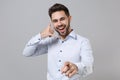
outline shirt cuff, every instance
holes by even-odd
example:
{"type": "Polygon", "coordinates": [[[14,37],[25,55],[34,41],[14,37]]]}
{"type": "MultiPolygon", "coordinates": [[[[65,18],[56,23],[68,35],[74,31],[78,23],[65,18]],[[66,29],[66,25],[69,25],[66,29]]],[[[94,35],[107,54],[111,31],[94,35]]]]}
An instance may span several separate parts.
{"type": "Polygon", "coordinates": [[[92,65],[86,66],[82,63],[75,63],[75,64],[78,68],[78,74],[80,74],[80,76],[84,77],[88,75],[93,72],[92,67],[92,65]]]}
{"type": "Polygon", "coordinates": [[[34,45],[39,43],[41,39],[41,37],[40,33],[38,34],[34,37],[32,37],[30,41],[29,41],[27,45],[30,46],[30,45],[34,45]]]}

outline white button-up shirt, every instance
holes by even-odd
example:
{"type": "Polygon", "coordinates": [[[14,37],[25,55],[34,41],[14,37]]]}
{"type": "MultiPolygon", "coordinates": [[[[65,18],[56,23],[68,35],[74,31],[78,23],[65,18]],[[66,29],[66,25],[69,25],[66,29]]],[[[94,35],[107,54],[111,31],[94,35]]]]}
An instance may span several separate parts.
{"type": "Polygon", "coordinates": [[[92,73],[93,59],[92,50],[90,45],[89,40],[79,35],[74,33],[74,31],[73,31],[64,39],[66,40],[61,40],[60,38],[54,37],[49,37],[42,39],[40,34],[39,34],[34,37],[27,43],[25,48],[23,52],[23,55],[26,56],[35,56],[43,54],[48,53],[48,65],[47,80],[78,80],[81,78],[79,77],[85,76],[91,73],[92,73]],[[70,78],[69,78],[63,74],[61,74],[61,71],[60,71],[66,61],[72,62],[73,63],[77,65],[78,69],[78,70],[77,74],[76,74],[70,78]]]}

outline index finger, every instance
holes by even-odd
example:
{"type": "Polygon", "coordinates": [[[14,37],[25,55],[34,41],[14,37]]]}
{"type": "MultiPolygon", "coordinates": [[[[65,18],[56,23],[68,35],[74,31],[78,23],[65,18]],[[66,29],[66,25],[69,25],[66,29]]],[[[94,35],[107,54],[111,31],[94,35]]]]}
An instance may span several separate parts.
{"type": "Polygon", "coordinates": [[[61,69],[62,74],[63,73],[67,70],[69,69],[69,62],[65,62],[62,68],[61,69]]]}

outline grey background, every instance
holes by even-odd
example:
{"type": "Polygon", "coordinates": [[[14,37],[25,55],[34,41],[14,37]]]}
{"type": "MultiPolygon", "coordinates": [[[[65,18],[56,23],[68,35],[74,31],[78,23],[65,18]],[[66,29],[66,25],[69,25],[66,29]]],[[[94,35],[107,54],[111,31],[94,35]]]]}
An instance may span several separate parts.
{"type": "Polygon", "coordinates": [[[27,58],[21,55],[25,45],[30,38],[35,35],[41,31],[48,25],[49,21],[50,20],[47,12],[49,7],[53,4],[57,2],[58,2],[62,3],[68,7],[72,16],[72,21],[71,25],[77,33],[88,38],[91,42],[93,50],[93,54],[95,59],[94,68],[94,73],[87,77],[82,80],[120,80],[120,49],[120,30],[120,0],[42,0],[0,0],[0,80],[46,80],[47,62],[47,55],[44,55],[36,57],[27,58]]]}

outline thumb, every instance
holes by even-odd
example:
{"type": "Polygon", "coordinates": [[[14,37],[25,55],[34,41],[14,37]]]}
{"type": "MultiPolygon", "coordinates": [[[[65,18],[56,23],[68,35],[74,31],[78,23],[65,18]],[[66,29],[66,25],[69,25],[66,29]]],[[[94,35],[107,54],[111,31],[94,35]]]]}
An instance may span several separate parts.
{"type": "Polygon", "coordinates": [[[51,24],[48,25],[49,32],[53,34],[54,32],[54,30],[51,26],[51,24]]]}

